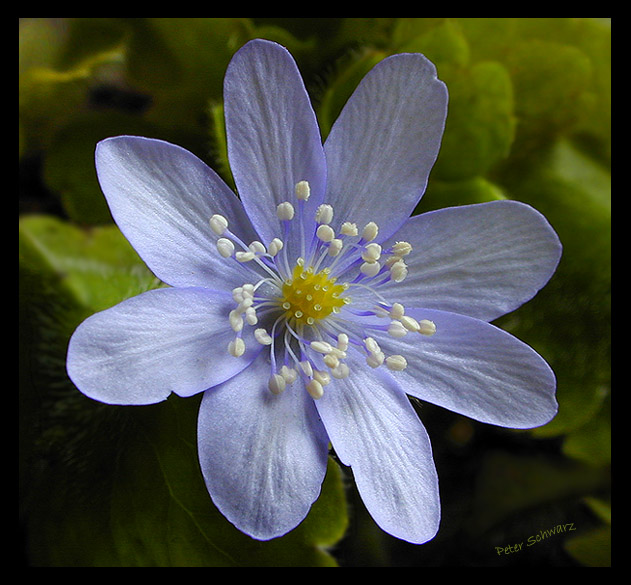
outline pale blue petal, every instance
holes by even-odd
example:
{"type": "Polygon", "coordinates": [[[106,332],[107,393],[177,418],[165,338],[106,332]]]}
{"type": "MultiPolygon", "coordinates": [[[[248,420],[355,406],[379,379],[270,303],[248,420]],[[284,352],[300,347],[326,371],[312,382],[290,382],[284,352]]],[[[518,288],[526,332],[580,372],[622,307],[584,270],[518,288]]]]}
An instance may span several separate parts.
{"type": "Polygon", "coordinates": [[[342,380],[335,380],[325,388],[324,395],[316,404],[337,455],[344,464],[351,467],[360,495],[372,517],[383,530],[396,537],[414,543],[424,543],[435,536],[440,520],[440,507],[437,475],[432,455],[431,445],[426,431],[407,398],[388,373],[381,368],[374,370],[368,367],[362,358],[351,352],[347,361],[352,375],[342,380]]]}
{"type": "Polygon", "coordinates": [[[233,261],[227,270],[225,260],[218,255],[215,247],[218,236],[210,229],[209,220],[214,213],[224,215],[229,221],[229,228],[248,243],[256,237],[239,200],[212,169],[191,153],[182,148],[163,141],[138,137],[122,136],[104,140],[96,146],[96,165],[98,178],[114,219],[124,235],[158,278],[173,286],[201,286],[219,289],[231,289],[253,279],[246,268],[233,261]]]}
{"type": "MultiPolygon", "coordinates": [[[[317,121],[299,71],[293,58],[286,49],[273,42],[258,39],[248,43],[235,54],[227,70],[224,83],[224,98],[229,158],[237,189],[249,216],[265,244],[283,234],[276,212],[277,205],[287,200],[295,203],[295,185],[300,181],[309,181],[311,196],[305,207],[311,234],[313,230],[315,209],[323,200],[326,178],[326,165],[317,121]]],[[[297,242],[298,230],[288,244],[292,248],[297,242]]]]}
{"type": "Polygon", "coordinates": [[[249,365],[261,348],[249,331],[245,331],[246,353],[240,358],[232,357],[227,350],[228,344],[235,336],[228,323],[228,313],[235,306],[230,294],[216,293],[206,289],[180,289],[164,288],[150,291],[124,301],[109,309],[92,315],[77,328],[70,340],[67,358],[67,370],[71,379],[84,394],[96,400],[110,404],[136,405],[156,403],[166,399],[172,391],[181,396],[189,396],[203,391],[230,378],[249,365]]]}
{"type": "Polygon", "coordinates": [[[417,319],[428,319],[435,323],[437,330],[431,338],[413,332],[398,340],[385,335],[374,334],[385,354],[400,354],[406,358],[408,365],[404,371],[392,373],[406,393],[482,422],[510,428],[531,428],[545,424],[555,416],[558,408],[555,396],[556,380],[553,372],[545,360],[530,347],[510,334],[488,323],[469,317],[441,311],[406,307],[406,314],[417,319]]]}
{"type": "Polygon", "coordinates": [[[300,381],[290,384],[282,395],[272,395],[267,386],[271,371],[268,357],[265,351],[241,374],[204,394],[199,414],[198,433],[199,459],[208,490],[214,503],[224,516],[241,531],[259,540],[266,540],[280,536],[295,528],[305,517],[319,494],[326,470],[328,453],[328,440],[311,399],[300,381]]]}
{"type": "Polygon", "coordinates": [[[469,315],[484,320],[490,321],[515,309],[533,297],[550,279],[557,267],[561,254],[561,244],[554,230],[541,214],[526,204],[506,200],[437,210],[413,217],[383,246],[385,250],[397,241],[407,241],[413,245],[413,251],[404,259],[409,268],[408,277],[401,283],[387,285],[387,295],[397,302],[469,315]]]}
{"type": "Polygon", "coordinates": [[[334,125],[325,143],[325,151],[328,167],[327,202],[334,206],[337,227],[344,221],[356,222],[360,229],[370,221],[375,221],[380,227],[380,240],[388,237],[409,217],[425,190],[430,171],[436,159],[442,137],[447,108],[447,88],[437,79],[434,65],[421,54],[397,54],[384,59],[366,75],[348,101],[334,125]]]}

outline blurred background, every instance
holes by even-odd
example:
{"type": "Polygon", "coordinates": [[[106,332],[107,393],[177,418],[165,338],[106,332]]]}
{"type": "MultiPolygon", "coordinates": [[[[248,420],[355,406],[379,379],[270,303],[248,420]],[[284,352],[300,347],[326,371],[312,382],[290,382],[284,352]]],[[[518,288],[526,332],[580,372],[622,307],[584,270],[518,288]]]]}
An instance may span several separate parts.
{"type": "Polygon", "coordinates": [[[611,561],[610,416],[611,23],[609,19],[509,19],[383,18],[37,19],[19,20],[19,207],[20,527],[22,562],[30,566],[609,566],[611,561]],[[193,151],[231,183],[223,123],[222,80],[231,55],[245,42],[256,37],[274,40],[289,48],[301,69],[325,138],[340,109],[363,75],[380,59],[397,52],[422,52],[434,62],[451,95],[443,146],[417,213],[437,208],[507,198],[527,202],[545,214],[561,238],[565,250],[557,273],[536,298],[496,323],[535,348],[550,363],[558,378],[559,415],[546,426],[532,431],[515,431],[483,425],[425,403],[413,402],[431,437],[440,480],[443,515],[440,533],[424,546],[411,545],[384,534],[366,513],[349,472],[331,460],[322,495],[303,524],[285,537],[261,544],[239,533],[214,509],[199,473],[195,444],[196,415],[200,397],[183,400],[175,397],[150,407],[113,407],[91,401],[76,390],[65,374],[66,346],[73,329],[89,315],[159,285],[114,225],[95,177],[94,144],[110,135],[133,134],[168,140],[193,151]],[[506,549],[522,542],[522,550],[506,549]]]}

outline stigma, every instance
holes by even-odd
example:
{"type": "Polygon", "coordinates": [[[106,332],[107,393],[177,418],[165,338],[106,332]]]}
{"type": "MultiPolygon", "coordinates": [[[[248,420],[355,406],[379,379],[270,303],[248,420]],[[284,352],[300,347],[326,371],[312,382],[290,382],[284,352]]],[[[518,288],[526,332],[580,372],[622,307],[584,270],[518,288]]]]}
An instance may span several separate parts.
{"type": "Polygon", "coordinates": [[[253,341],[269,351],[270,373],[267,389],[274,395],[281,395],[298,380],[313,399],[318,400],[325,394],[328,385],[354,374],[347,362],[347,353],[351,349],[364,355],[366,366],[372,369],[384,367],[396,373],[408,367],[404,355],[386,355],[373,335],[378,333],[395,338],[419,334],[419,339],[436,334],[436,325],[427,319],[417,320],[406,314],[403,305],[388,298],[396,288],[407,276],[408,268],[404,258],[413,251],[409,242],[398,242],[385,250],[379,240],[379,227],[373,220],[359,229],[356,223],[341,217],[339,232],[333,228],[334,208],[327,204],[320,205],[311,220],[306,216],[305,203],[311,195],[309,183],[303,180],[298,182],[289,198],[276,206],[275,215],[278,221],[278,236],[265,244],[259,241],[244,242],[231,232],[227,218],[217,214],[209,219],[210,229],[216,236],[217,253],[227,262],[236,262],[251,270],[252,280],[232,290],[233,305],[226,318],[235,336],[226,349],[232,357],[241,358],[245,353],[244,331],[253,326],[253,341]],[[287,239],[299,242],[300,256],[286,246],[287,239]],[[354,302],[354,291],[362,291],[356,296],[362,300],[354,302]]]}
{"type": "Polygon", "coordinates": [[[289,322],[298,326],[306,324],[313,325],[333,313],[339,313],[342,306],[351,300],[342,296],[349,284],[336,284],[336,278],[330,276],[330,268],[325,268],[316,273],[312,266],[305,268],[303,258],[298,258],[291,277],[283,282],[282,295],[279,300],[289,322]]]}

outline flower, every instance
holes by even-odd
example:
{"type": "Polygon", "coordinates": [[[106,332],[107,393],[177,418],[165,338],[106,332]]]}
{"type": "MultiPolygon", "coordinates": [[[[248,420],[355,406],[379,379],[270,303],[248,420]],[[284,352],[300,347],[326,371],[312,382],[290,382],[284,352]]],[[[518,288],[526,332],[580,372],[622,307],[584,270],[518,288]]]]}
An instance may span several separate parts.
{"type": "Polygon", "coordinates": [[[445,209],[410,217],[424,190],[442,138],[448,95],[432,64],[421,54],[397,54],[384,59],[367,74],[345,106],[323,146],[309,98],[294,60],[281,45],[255,39],[236,52],[226,72],[224,92],[228,153],[240,200],[210,168],[186,150],[162,141],[132,136],[113,137],[99,143],[95,154],[98,178],[117,225],[156,276],[170,287],[151,290],[88,318],[77,328],[68,345],[67,373],[85,395],[108,404],[148,404],[165,400],[172,392],[184,398],[203,392],[198,421],[198,449],[202,472],[212,501],[232,524],[256,539],[265,540],[285,534],[301,522],[320,493],[330,444],[343,464],[350,466],[366,507],[382,530],[409,542],[422,543],[434,537],[440,521],[438,481],[428,435],[406,395],[414,396],[486,423],[519,429],[545,424],[556,414],[555,379],[550,367],[534,350],[489,322],[526,302],[550,279],[560,258],[560,241],[544,217],[526,204],[506,200],[445,209]]]}

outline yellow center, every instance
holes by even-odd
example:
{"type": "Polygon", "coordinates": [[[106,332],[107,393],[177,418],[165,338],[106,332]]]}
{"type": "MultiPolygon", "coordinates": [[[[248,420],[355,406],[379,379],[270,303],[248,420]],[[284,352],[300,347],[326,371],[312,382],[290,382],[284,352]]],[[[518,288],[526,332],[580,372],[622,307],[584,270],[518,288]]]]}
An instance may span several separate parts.
{"type": "Polygon", "coordinates": [[[303,262],[300,258],[293,271],[292,278],[285,282],[282,289],[283,295],[281,302],[282,308],[286,311],[285,315],[287,319],[293,320],[297,324],[312,324],[334,312],[339,312],[340,308],[348,301],[340,295],[349,287],[345,284],[335,284],[337,278],[329,277],[330,270],[326,268],[316,273],[311,266],[305,270],[303,262]]]}

